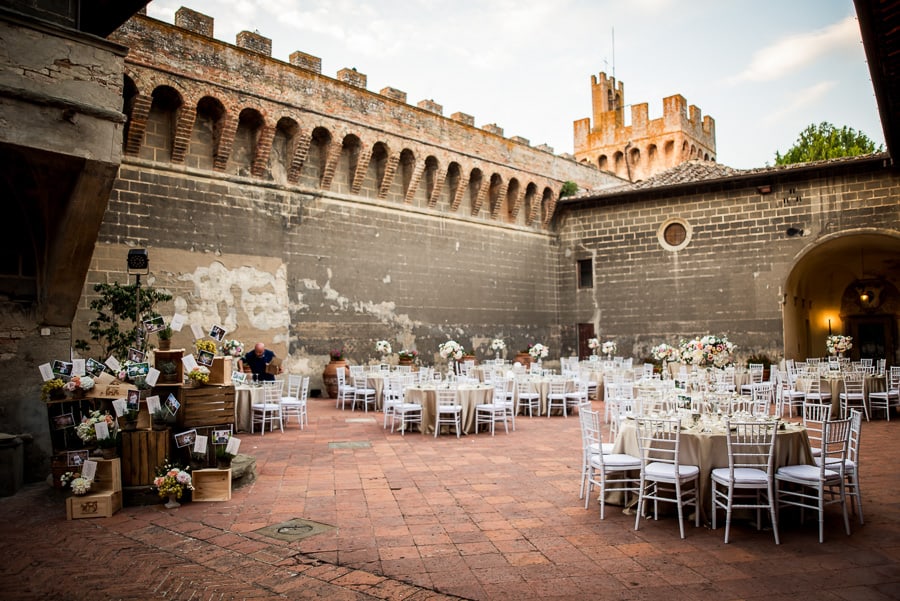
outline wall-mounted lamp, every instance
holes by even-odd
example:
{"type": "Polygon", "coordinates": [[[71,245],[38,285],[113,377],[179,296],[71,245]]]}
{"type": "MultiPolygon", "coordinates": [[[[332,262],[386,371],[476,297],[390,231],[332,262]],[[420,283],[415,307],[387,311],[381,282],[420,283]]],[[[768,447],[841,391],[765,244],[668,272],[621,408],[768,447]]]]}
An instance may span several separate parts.
{"type": "Polygon", "coordinates": [[[785,233],[789,237],[802,236],[804,233],[804,229],[798,228],[791,226],[793,227],[788,227],[785,233]]]}
{"type": "Polygon", "coordinates": [[[761,185],[757,187],[757,191],[759,194],[763,194],[763,195],[772,193],[772,186],[770,185],[761,185]]]}
{"type": "Polygon", "coordinates": [[[868,303],[872,297],[872,294],[867,290],[866,290],[861,293],[859,298],[862,303],[868,303]]]}

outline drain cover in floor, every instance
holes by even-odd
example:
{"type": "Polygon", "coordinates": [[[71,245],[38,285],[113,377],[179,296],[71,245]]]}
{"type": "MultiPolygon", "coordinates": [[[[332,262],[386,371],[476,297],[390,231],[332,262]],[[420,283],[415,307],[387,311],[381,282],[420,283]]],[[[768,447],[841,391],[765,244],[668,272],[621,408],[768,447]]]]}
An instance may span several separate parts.
{"type": "Polygon", "coordinates": [[[283,523],[270,526],[256,530],[255,532],[264,535],[287,542],[297,541],[334,529],[334,526],[300,518],[296,518],[283,523]]]}
{"type": "Polygon", "coordinates": [[[336,449],[368,448],[372,446],[370,441],[341,441],[339,442],[332,442],[328,443],[329,448],[336,449]]]}

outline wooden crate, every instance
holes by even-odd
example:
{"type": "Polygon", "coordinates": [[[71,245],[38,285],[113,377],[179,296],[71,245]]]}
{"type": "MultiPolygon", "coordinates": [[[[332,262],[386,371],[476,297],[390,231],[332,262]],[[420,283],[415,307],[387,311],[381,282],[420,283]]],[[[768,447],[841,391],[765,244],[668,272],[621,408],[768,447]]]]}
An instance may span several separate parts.
{"type": "Polygon", "coordinates": [[[231,469],[201,469],[192,472],[192,483],[194,488],[192,492],[192,501],[197,502],[227,501],[231,499],[231,469]]]}
{"type": "Polygon", "coordinates": [[[97,467],[94,479],[91,486],[91,493],[117,492],[122,490],[121,458],[108,459],[94,458],[90,458],[97,462],[97,467]]]}
{"type": "Polygon", "coordinates": [[[164,463],[170,451],[171,437],[168,429],[163,431],[143,430],[138,430],[131,432],[122,432],[122,480],[125,486],[138,486],[151,485],[156,474],[156,468],[164,463]]]}
{"type": "Polygon", "coordinates": [[[232,357],[214,357],[213,363],[210,367],[209,384],[220,385],[230,385],[233,366],[233,361],[232,357]]]}
{"type": "Polygon", "coordinates": [[[176,367],[175,375],[168,378],[161,373],[157,383],[160,385],[181,385],[183,381],[183,366],[182,359],[184,356],[184,349],[157,350],[154,351],[154,367],[161,371],[160,366],[163,362],[170,361],[174,363],[176,367]]]}
{"type": "Polygon", "coordinates": [[[195,387],[186,387],[181,390],[181,401],[182,405],[176,415],[177,424],[181,427],[191,427],[221,425],[228,425],[234,423],[235,395],[233,386],[224,386],[204,385],[195,387]]]}
{"type": "Polygon", "coordinates": [[[122,490],[92,493],[81,496],[72,496],[67,498],[66,502],[67,520],[77,519],[105,517],[110,517],[122,508],[122,490]]]}

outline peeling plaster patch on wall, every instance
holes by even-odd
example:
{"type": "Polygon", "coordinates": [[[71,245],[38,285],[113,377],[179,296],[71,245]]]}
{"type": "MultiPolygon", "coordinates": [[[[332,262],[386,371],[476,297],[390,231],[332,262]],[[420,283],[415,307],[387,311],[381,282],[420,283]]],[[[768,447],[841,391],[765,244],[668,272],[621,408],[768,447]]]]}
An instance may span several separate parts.
{"type": "Polygon", "coordinates": [[[222,325],[226,330],[231,331],[237,328],[239,318],[248,320],[250,327],[263,331],[276,331],[273,342],[287,342],[287,335],[290,322],[286,281],[286,268],[282,263],[273,274],[247,265],[230,270],[221,262],[216,261],[205,267],[197,267],[193,273],[185,273],[178,276],[179,281],[193,282],[194,286],[193,295],[186,299],[180,297],[174,298],[176,308],[186,313],[189,323],[200,323],[206,328],[214,324],[222,325]]]}
{"type": "Polygon", "coordinates": [[[386,284],[390,284],[391,282],[391,278],[390,274],[388,274],[383,278],[382,282],[386,284]]]}

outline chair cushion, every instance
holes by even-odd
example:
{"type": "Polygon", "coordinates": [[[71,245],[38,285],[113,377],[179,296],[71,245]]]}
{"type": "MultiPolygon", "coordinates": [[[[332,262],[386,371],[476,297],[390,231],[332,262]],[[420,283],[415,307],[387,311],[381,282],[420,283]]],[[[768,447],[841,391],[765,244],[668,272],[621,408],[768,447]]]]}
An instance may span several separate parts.
{"type": "MultiPolygon", "coordinates": [[[[655,478],[667,478],[671,479],[676,476],[674,464],[662,463],[653,462],[647,465],[645,472],[648,477],[655,478]]],[[[679,465],[678,474],[681,479],[694,477],[699,474],[699,467],[690,465],[679,465]]]]}
{"type": "MultiPolygon", "coordinates": [[[[621,468],[640,469],[641,461],[639,458],[626,454],[604,454],[602,457],[602,463],[607,467],[621,468]]],[[[592,459],[592,463],[595,463],[599,468],[599,459],[592,459]]]]}
{"type": "MultiPolygon", "coordinates": [[[[818,482],[820,477],[820,467],[813,465],[790,465],[778,468],[776,472],[776,478],[787,478],[793,480],[799,480],[814,483],[818,482]]],[[[838,472],[826,469],[824,473],[825,480],[835,479],[839,478],[838,472]]]]}
{"type": "Polygon", "coordinates": [[[256,410],[260,410],[271,411],[276,410],[280,408],[280,404],[274,403],[255,403],[251,405],[252,409],[256,410]]]}
{"type": "MultiPolygon", "coordinates": [[[[767,476],[764,470],[752,468],[736,468],[734,472],[734,480],[736,484],[745,485],[756,484],[765,486],[767,483],[767,476]]],[[[730,480],[730,468],[715,468],[711,473],[713,479],[723,483],[728,483],[730,480]]]]}

